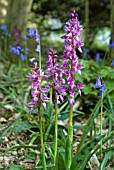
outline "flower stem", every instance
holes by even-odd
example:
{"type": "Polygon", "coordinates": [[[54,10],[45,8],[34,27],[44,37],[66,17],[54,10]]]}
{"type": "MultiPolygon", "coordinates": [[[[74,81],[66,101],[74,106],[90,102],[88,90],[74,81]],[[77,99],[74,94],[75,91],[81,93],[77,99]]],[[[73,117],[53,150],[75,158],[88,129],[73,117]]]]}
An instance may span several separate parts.
{"type": "Polygon", "coordinates": [[[40,133],[41,147],[41,153],[43,161],[43,170],[46,170],[46,166],[45,153],[45,149],[43,140],[43,136],[42,123],[42,118],[40,110],[40,104],[41,102],[39,98],[38,105],[38,113],[39,119],[40,129],[40,133]]]}
{"type": "MultiPolygon", "coordinates": [[[[100,121],[100,134],[102,137],[102,124],[103,110],[103,95],[102,93],[101,102],[101,108],[100,121]]],[[[102,138],[100,141],[100,167],[101,169],[102,156],[102,138]]]]}
{"type": "Polygon", "coordinates": [[[70,109],[69,120],[69,125],[73,126],[72,125],[73,115],[73,105],[70,105],[70,109]]]}
{"type": "Polygon", "coordinates": [[[55,130],[54,143],[54,159],[55,169],[57,169],[57,164],[56,166],[57,160],[57,145],[58,131],[58,115],[57,102],[56,90],[54,88],[54,97],[55,111],[55,130]]]}
{"type": "Polygon", "coordinates": [[[73,128],[72,124],[73,116],[73,105],[70,106],[69,121],[68,134],[66,143],[65,156],[65,162],[66,170],[70,170],[71,163],[72,159],[72,148],[73,134],[73,128]]]}
{"type": "Polygon", "coordinates": [[[5,37],[4,50],[4,58],[8,57],[7,56],[6,54],[7,50],[7,37],[5,37]]]}
{"type": "Polygon", "coordinates": [[[50,89],[50,103],[52,106],[52,86],[50,89]]]}

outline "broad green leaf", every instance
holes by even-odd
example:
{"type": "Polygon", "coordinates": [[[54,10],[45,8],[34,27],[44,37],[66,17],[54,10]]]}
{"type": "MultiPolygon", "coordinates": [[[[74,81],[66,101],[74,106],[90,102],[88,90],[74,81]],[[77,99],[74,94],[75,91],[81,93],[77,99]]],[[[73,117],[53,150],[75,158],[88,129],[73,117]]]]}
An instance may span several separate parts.
{"type": "Polygon", "coordinates": [[[66,170],[65,165],[65,161],[64,154],[65,156],[64,150],[59,150],[58,155],[57,153],[57,157],[58,161],[57,159],[58,163],[58,166],[60,170],[66,170]]]}
{"type": "Polygon", "coordinates": [[[66,140],[66,136],[64,132],[63,133],[63,129],[64,128],[60,127],[58,133],[60,135],[61,139],[64,143],[65,145],[66,140]]]}
{"type": "MultiPolygon", "coordinates": [[[[82,158],[85,158],[81,165],[80,164],[80,169],[79,168],[77,169],[73,169],[75,170],[84,170],[85,167],[88,161],[95,152],[97,154],[95,155],[100,155],[100,151],[98,152],[96,152],[100,149],[100,145],[95,144],[95,146],[92,150],[92,152],[89,151],[89,154],[86,156],[82,158]]],[[[114,134],[112,132],[112,134],[104,138],[103,136],[95,138],[90,141],[95,140],[94,142],[97,143],[102,139],[102,143],[103,145],[109,140],[113,137],[114,134]],[[101,138],[103,137],[103,139],[101,138]]],[[[109,148],[111,149],[107,148],[107,149],[102,151],[104,154],[106,151],[110,151],[110,149],[114,150],[114,146],[113,148],[109,148]]],[[[84,146],[81,150],[83,151],[85,148],[84,147],[90,143],[90,142],[84,146]]],[[[80,150],[78,153],[81,152],[80,150]]]]}
{"type": "Polygon", "coordinates": [[[84,167],[86,162],[87,162],[90,157],[92,149],[93,151],[94,149],[94,148],[97,144],[102,138],[102,136],[98,136],[98,137],[93,139],[89,142],[82,148],[81,149],[76,155],[73,159],[70,170],[83,170],[84,167]]]}
{"type": "Polygon", "coordinates": [[[68,104],[68,101],[66,101],[65,103],[64,101],[64,105],[63,103],[59,109],[59,114],[64,108],[65,110],[68,104]]]}
{"type": "MultiPolygon", "coordinates": [[[[54,164],[48,164],[50,165],[46,165],[46,166],[48,169],[49,170],[53,170],[54,164]]],[[[37,166],[39,167],[36,166],[34,170],[43,170],[43,166],[37,166]]]]}
{"type": "Polygon", "coordinates": [[[27,121],[21,121],[17,124],[19,125],[14,126],[14,129],[13,127],[12,132],[16,132],[14,133],[27,130],[32,128],[36,128],[37,126],[34,124],[30,123],[27,121]]]}
{"type": "Polygon", "coordinates": [[[13,164],[11,165],[6,169],[9,170],[26,170],[26,169],[18,165],[13,164]]]}
{"type": "MultiPolygon", "coordinates": [[[[60,120],[64,120],[69,118],[69,110],[67,111],[65,111],[61,113],[58,119],[60,120]]],[[[84,114],[84,112],[78,111],[73,111],[73,117],[78,116],[81,114],[84,114]]]]}
{"type": "Polygon", "coordinates": [[[49,117],[47,118],[51,118],[53,113],[53,104],[48,103],[47,105],[47,109],[46,109],[44,114],[45,114],[49,117]]]}
{"type": "Polygon", "coordinates": [[[73,129],[84,129],[85,126],[81,125],[76,125],[78,126],[73,126],[73,129]]]}
{"type": "Polygon", "coordinates": [[[10,151],[14,150],[15,149],[19,149],[23,148],[28,149],[26,148],[30,149],[39,150],[40,148],[40,146],[37,147],[33,146],[23,145],[19,145],[21,146],[13,146],[9,148],[5,151],[5,154],[10,151]]]}

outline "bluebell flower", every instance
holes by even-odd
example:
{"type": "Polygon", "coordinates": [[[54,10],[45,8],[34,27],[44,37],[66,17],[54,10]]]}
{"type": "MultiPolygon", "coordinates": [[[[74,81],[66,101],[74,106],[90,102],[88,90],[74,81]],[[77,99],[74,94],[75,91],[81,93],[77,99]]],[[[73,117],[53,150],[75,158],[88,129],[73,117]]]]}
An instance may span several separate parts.
{"type": "Polygon", "coordinates": [[[0,28],[2,30],[6,30],[7,29],[5,24],[3,24],[0,28]]]}
{"type": "Polygon", "coordinates": [[[88,48],[83,48],[83,51],[82,56],[87,57],[89,50],[88,48]]]}
{"type": "Polygon", "coordinates": [[[11,53],[19,55],[20,53],[20,49],[16,48],[17,47],[10,46],[10,53],[11,53]]]}
{"type": "Polygon", "coordinates": [[[105,86],[107,86],[103,83],[100,89],[99,88],[100,91],[98,95],[98,97],[102,97],[102,96],[105,91],[105,86]]]}
{"type": "Polygon", "coordinates": [[[24,41],[25,40],[28,40],[28,37],[27,36],[23,36],[24,41]]]}
{"type": "Polygon", "coordinates": [[[36,52],[40,52],[40,45],[37,45],[36,49],[35,50],[36,52]]]}
{"type": "Polygon", "coordinates": [[[30,37],[34,37],[34,28],[30,28],[28,31],[28,36],[30,37]]]}
{"type": "Polygon", "coordinates": [[[105,92],[105,86],[106,86],[104,82],[102,82],[102,86],[100,87],[100,91],[105,92]]]}
{"type": "Polygon", "coordinates": [[[30,28],[28,31],[28,35],[29,37],[33,37],[35,41],[35,42],[39,43],[39,36],[38,29],[30,28]]]}
{"type": "Polygon", "coordinates": [[[100,93],[99,91],[98,97],[102,97],[102,96],[105,91],[106,84],[105,86],[105,84],[101,79],[100,74],[96,79],[96,84],[94,85],[94,89],[99,89],[100,93]]]}
{"type": "Polygon", "coordinates": [[[28,48],[25,48],[24,50],[25,54],[28,54],[28,48]]]}
{"type": "Polygon", "coordinates": [[[35,42],[38,43],[36,49],[35,50],[36,52],[40,52],[40,37],[38,31],[38,29],[30,28],[28,31],[28,35],[29,37],[33,37],[35,42]]]}
{"type": "Polygon", "coordinates": [[[113,58],[111,65],[114,67],[114,60],[113,58]]]}
{"type": "Polygon", "coordinates": [[[26,60],[26,56],[21,53],[20,56],[20,57],[22,61],[26,60]]]}
{"type": "Polygon", "coordinates": [[[5,24],[3,24],[0,28],[2,31],[4,35],[9,37],[10,35],[7,28],[5,24]]]}
{"type": "Polygon", "coordinates": [[[114,40],[111,40],[113,41],[109,44],[109,48],[114,48],[114,40]]]}
{"type": "Polygon", "coordinates": [[[28,54],[28,48],[22,48],[19,46],[15,46],[17,47],[10,46],[10,53],[16,54],[16,55],[20,56],[20,57],[22,61],[26,60],[26,56],[24,55],[28,54]]]}
{"type": "Polygon", "coordinates": [[[35,42],[39,43],[39,34],[37,29],[36,29],[34,34],[34,38],[35,42]]]}
{"type": "Polygon", "coordinates": [[[101,88],[102,85],[100,75],[96,78],[96,84],[94,85],[94,89],[98,89],[101,88]]]}
{"type": "Polygon", "coordinates": [[[16,47],[10,46],[10,53],[16,54],[19,55],[21,54],[21,47],[19,46],[16,47]]]}
{"type": "Polygon", "coordinates": [[[101,60],[100,53],[97,53],[95,57],[96,62],[99,62],[101,60]]]}

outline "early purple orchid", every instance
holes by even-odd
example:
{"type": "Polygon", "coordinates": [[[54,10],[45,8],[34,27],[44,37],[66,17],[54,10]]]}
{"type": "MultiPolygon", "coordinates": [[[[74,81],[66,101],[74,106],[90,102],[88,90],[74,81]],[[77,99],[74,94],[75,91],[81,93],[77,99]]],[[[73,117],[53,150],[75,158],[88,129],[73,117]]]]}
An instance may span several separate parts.
{"type": "Polygon", "coordinates": [[[48,57],[46,61],[46,66],[47,68],[45,72],[46,72],[46,74],[45,78],[47,79],[51,78],[52,82],[51,80],[51,83],[48,83],[48,86],[51,87],[56,90],[57,102],[57,104],[59,104],[61,99],[62,102],[64,99],[65,94],[66,96],[66,91],[65,80],[63,78],[63,74],[64,72],[61,66],[60,65],[60,60],[57,59],[57,56],[56,51],[51,48],[50,48],[48,52],[48,57]]]}
{"type": "Polygon", "coordinates": [[[81,30],[83,30],[82,26],[81,26],[79,21],[78,20],[78,13],[77,15],[74,9],[71,14],[71,19],[67,21],[65,25],[66,25],[67,28],[64,30],[65,34],[60,38],[64,39],[64,44],[63,44],[65,48],[63,54],[62,58],[64,59],[63,65],[65,76],[66,74],[66,82],[68,86],[67,87],[68,90],[70,94],[69,104],[71,105],[75,103],[74,97],[76,89],[78,89],[81,96],[81,89],[84,88],[83,83],[79,83],[77,86],[75,80],[75,75],[74,75],[76,72],[81,75],[81,69],[85,67],[82,66],[82,63],[78,61],[78,57],[76,53],[76,49],[78,49],[82,54],[82,50],[81,48],[83,45],[83,43],[81,39],[79,38],[81,34],[81,30]]]}
{"type": "Polygon", "coordinates": [[[41,100],[42,102],[42,106],[43,104],[44,109],[46,109],[46,102],[49,102],[49,98],[47,97],[47,93],[50,91],[46,88],[41,87],[41,81],[44,75],[44,72],[38,67],[37,66],[37,62],[34,62],[34,64],[30,66],[32,67],[32,72],[28,74],[30,75],[28,76],[30,81],[32,82],[31,89],[32,87],[32,93],[31,91],[32,96],[32,100],[29,104],[28,102],[28,106],[31,108],[30,112],[32,112],[35,107],[38,107],[38,101],[41,100]]]}

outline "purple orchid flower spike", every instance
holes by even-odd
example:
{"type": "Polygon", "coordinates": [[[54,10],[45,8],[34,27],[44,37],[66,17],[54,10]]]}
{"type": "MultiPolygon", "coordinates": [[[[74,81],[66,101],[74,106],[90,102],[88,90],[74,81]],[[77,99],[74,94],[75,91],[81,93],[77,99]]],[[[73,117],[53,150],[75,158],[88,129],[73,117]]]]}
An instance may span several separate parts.
{"type": "Polygon", "coordinates": [[[74,9],[71,14],[71,19],[66,22],[66,27],[64,31],[66,33],[61,37],[64,41],[64,44],[63,44],[65,48],[62,57],[64,61],[63,62],[64,73],[66,77],[66,83],[67,89],[69,92],[70,97],[69,102],[70,105],[73,105],[75,101],[74,98],[75,92],[76,94],[76,89],[78,89],[81,96],[81,89],[85,88],[84,87],[82,82],[81,81],[78,85],[74,85],[76,84],[75,79],[75,73],[78,73],[81,77],[81,69],[83,69],[82,63],[78,61],[78,57],[79,58],[76,53],[76,49],[78,49],[80,53],[82,53],[82,49],[81,49],[84,44],[80,38],[81,34],[81,30],[83,30],[83,28],[78,20],[78,15],[74,9]]]}
{"type": "Polygon", "coordinates": [[[57,104],[59,104],[61,100],[62,102],[64,99],[65,94],[66,96],[66,92],[65,79],[64,81],[63,76],[64,72],[63,67],[61,67],[59,63],[60,63],[60,60],[57,59],[57,55],[55,50],[51,48],[50,48],[48,52],[48,57],[46,61],[46,67],[47,65],[46,74],[45,78],[47,79],[51,78],[53,82],[52,83],[48,83],[48,87],[50,88],[51,87],[56,90],[57,102],[57,104]]]}
{"type": "Polygon", "coordinates": [[[47,88],[45,88],[41,87],[41,81],[44,76],[44,72],[38,67],[37,66],[37,62],[33,62],[35,63],[32,65],[31,64],[32,71],[33,72],[29,73],[29,81],[32,82],[31,89],[32,87],[32,93],[31,91],[32,99],[32,100],[29,104],[28,102],[28,106],[32,109],[30,109],[30,112],[32,112],[34,108],[38,106],[38,101],[41,100],[42,102],[42,106],[43,104],[44,109],[46,109],[46,102],[49,102],[49,97],[48,99],[47,95],[49,91],[47,88]]]}

